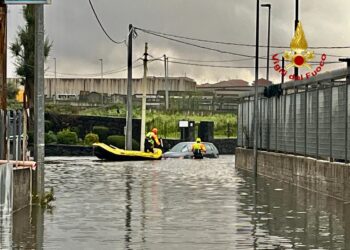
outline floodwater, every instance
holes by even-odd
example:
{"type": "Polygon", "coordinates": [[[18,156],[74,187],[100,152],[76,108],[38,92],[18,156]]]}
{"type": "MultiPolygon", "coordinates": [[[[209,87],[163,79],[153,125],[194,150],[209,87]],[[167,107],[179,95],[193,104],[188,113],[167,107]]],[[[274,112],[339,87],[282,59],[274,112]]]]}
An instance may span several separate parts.
{"type": "Polygon", "coordinates": [[[26,249],[166,249],[199,249],[203,250],[224,249],[350,249],[350,207],[345,203],[277,181],[260,177],[256,185],[250,174],[234,168],[234,156],[222,156],[218,159],[198,160],[167,160],[143,162],[104,162],[91,158],[48,158],[46,166],[46,186],[54,188],[56,200],[53,204],[54,208],[44,210],[33,207],[16,212],[12,219],[12,231],[6,222],[0,230],[1,248],[26,249]]]}

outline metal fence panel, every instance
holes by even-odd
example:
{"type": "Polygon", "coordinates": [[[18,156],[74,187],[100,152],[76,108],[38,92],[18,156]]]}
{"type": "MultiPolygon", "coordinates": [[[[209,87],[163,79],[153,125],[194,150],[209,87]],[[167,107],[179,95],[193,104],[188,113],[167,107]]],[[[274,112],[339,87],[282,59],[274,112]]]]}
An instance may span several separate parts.
{"type": "Polygon", "coordinates": [[[346,98],[345,91],[345,86],[333,87],[332,102],[332,123],[333,121],[332,128],[332,154],[333,158],[338,159],[345,159],[345,96],[346,98]]]}
{"type": "Polygon", "coordinates": [[[243,146],[242,141],[242,137],[243,121],[242,116],[243,114],[242,109],[243,105],[241,102],[238,106],[238,110],[237,123],[238,127],[237,132],[237,145],[239,146],[243,146]]]}
{"type": "Polygon", "coordinates": [[[4,111],[0,109],[0,159],[5,159],[4,150],[5,150],[4,146],[5,140],[5,113],[4,111]]]}
{"type": "Polygon", "coordinates": [[[243,137],[242,145],[245,147],[248,147],[249,133],[249,103],[247,102],[246,101],[243,105],[243,127],[242,131],[243,135],[242,137],[243,137]]]}
{"type": "Polygon", "coordinates": [[[268,99],[264,98],[265,99],[262,99],[262,135],[262,147],[263,149],[267,149],[268,147],[268,139],[269,141],[268,134],[268,128],[269,124],[268,119],[268,99]]]}
{"type": "Polygon", "coordinates": [[[277,98],[277,143],[278,151],[285,151],[285,139],[284,141],[285,135],[284,126],[285,122],[284,115],[284,96],[280,96],[282,97],[277,98]]]}
{"type": "Polygon", "coordinates": [[[249,118],[249,143],[248,147],[252,148],[254,143],[253,141],[254,135],[254,120],[255,122],[254,115],[254,101],[250,101],[249,104],[249,111],[250,109],[249,118]]]}
{"type": "Polygon", "coordinates": [[[306,123],[307,128],[307,132],[306,136],[307,140],[307,146],[306,155],[312,156],[316,156],[317,148],[317,140],[316,135],[317,137],[317,130],[316,132],[317,126],[317,105],[318,107],[317,100],[317,91],[311,91],[307,93],[307,125],[306,123]]]}
{"type": "Polygon", "coordinates": [[[270,118],[271,116],[270,126],[269,131],[270,129],[270,150],[275,150],[277,149],[276,144],[276,118],[276,98],[271,98],[269,99],[270,103],[270,118]]]}
{"type": "Polygon", "coordinates": [[[331,99],[330,97],[331,93],[331,89],[329,88],[320,90],[319,91],[319,134],[318,132],[319,140],[319,146],[318,144],[319,150],[319,156],[323,157],[325,158],[330,156],[330,103],[331,99]]]}
{"type": "Polygon", "coordinates": [[[286,141],[286,151],[292,153],[294,152],[294,96],[292,95],[287,95],[286,98],[286,121],[285,125],[286,141]]]}
{"type": "Polygon", "coordinates": [[[296,94],[296,120],[295,124],[296,126],[296,153],[300,154],[304,154],[305,152],[305,114],[306,110],[305,101],[305,92],[301,93],[296,94]]]}

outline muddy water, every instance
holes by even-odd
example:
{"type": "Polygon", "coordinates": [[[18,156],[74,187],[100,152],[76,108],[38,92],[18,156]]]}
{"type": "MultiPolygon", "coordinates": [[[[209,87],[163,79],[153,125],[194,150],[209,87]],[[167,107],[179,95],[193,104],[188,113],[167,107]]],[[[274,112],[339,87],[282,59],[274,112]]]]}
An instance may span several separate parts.
{"type": "Polygon", "coordinates": [[[350,231],[350,207],[342,202],[276,181],[260,177],[256,186],[250,174],[234,169],[234,156],[223,156],[218,159],[198,160],[167,160],[148,162],[136,162],[122,163],[98,161],[94,158],[48,158],[46,166],[46,187],[54,187],[56,200],[52,209],[42,210],[34,207],[23,210],[15,214],[12,221],[12,231],[0,230],[2,247],[3,248],[47,249],[211,249],[350,249],[349,237],[350,231]]]}

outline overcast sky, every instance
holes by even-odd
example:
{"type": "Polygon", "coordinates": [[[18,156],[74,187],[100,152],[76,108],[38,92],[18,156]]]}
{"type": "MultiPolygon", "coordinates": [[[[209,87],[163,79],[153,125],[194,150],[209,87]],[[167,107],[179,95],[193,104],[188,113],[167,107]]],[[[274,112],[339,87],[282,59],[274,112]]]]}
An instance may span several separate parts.
{"type": "MultiPolygon", "coordinates": [[[[256,1],[252,0],[92,0],[96,10],[104,26],[112,38],[116,40],[126,39],[128,26],[130,23],[137,27],[173,34],[197,38],[248,44],[255,44],[256,1]]],[[[126,48],[124,44],[118,45],[110,42],[99,27],[91,9],[88,0],[52,0],[52,4],[45,7],[45,29],[49,39],[53,41],[53,47],[49,58],[46,63],[46,76],[53,76],[54,68],[53,58],[57,58],[57,67],[58,77],[78,77],[91,74],[100,74],[100,58],[103,58],[105,77],[127,77],[126,71],[115,74],[106,75],[110,71],[119,70],[126,66],[126,48]]],[[[300,9],[299,16],[303,26],[309,46],[350,46],[350,19],[349,14],[350,0],[300,0],[300,9]]],[[[135,60],[142,56],[145,42],[149,42],[149,53],[156,58],[165,54],[170,57],[176,58],[207,61],[234,60],[247,58],[200,49],[149,35],[139,31],[137,38],[133,41],[134,50],[133,59],[135,60]]],[[[195,79],[199,84],[208,82],[212,83],[230,79],[241,79],[251,82],[254,78],[254,69],[230,69],[203,67],[173,64],[169,63],[169,76],[186,76],[195,79]]],[[[271,45],[288,46],[293,35],[295,0],[271,0],[259,2],[272,4],[271,27],[271,45]]],[[[8,44],[13,42],[19,25],[23,24],[21,6],[9,6],[8,23],[8,44]]],[[[202,45],[226,51],[254,56],[255,48],[192,42],[202,45]]],[[[260,43],[265,45],[267,40],[267,8],[260,8],[260,43]]],[[[254,58],[249,60],[232,62],[196,62],[204,64],[254,67],[254,58]]],[[[156,61],[149,64],[149,75],[164,76],[164,62],[156,61]]],[[[330,55],[350,56],[350,49],[332,50],[315,50],[316,53],[326,53],[330,55]]],[[[15,77],[12,54],[8,52],[8,77],[15,77]]],[[[324,71],[344,67],[344,64],[329,64],[324,67],[324,71]]],[[[274,82],[278,82],[280,78],[277,72],[270,70],[270,77],[274,82]]],[[[134,69],[134,77],[142,77],[142,66],[134,69]]],[[[266,49],[260,48],[260,56],[266,56],[266,49]]],[[[260,77],[266,77],[265,69],[260,69],[260,77]]],[[[283,52],[283,49],[271,49],[271,54],[275,52],[283,52]]],[[[337,57],[328,57],[327,61],[338,61],[337,57]]],[[[260,60],[260,66],[266,66],[266,60],[260,60]]],[[[320,60],[319,56],[314,59],[320,60]]]]}

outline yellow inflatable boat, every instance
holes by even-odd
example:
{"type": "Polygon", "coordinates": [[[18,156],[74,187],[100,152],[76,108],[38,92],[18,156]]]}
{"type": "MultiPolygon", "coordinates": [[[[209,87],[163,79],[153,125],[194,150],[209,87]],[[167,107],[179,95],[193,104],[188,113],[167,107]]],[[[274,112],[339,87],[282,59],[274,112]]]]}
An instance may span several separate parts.
{"type": "Polygon", "coordinates": [[[109,146],[103,143],[95,143],[93,144],[94,150],[94,155],[100,159],[104,160],[113,161],[129,161],[150,160],[158,160],[162,158],[162,150],[157,148],[156,148],[154,153],[149,153],[140,151],[126,150],[120,149],[116,147],[112,146],[109,146]]]}

